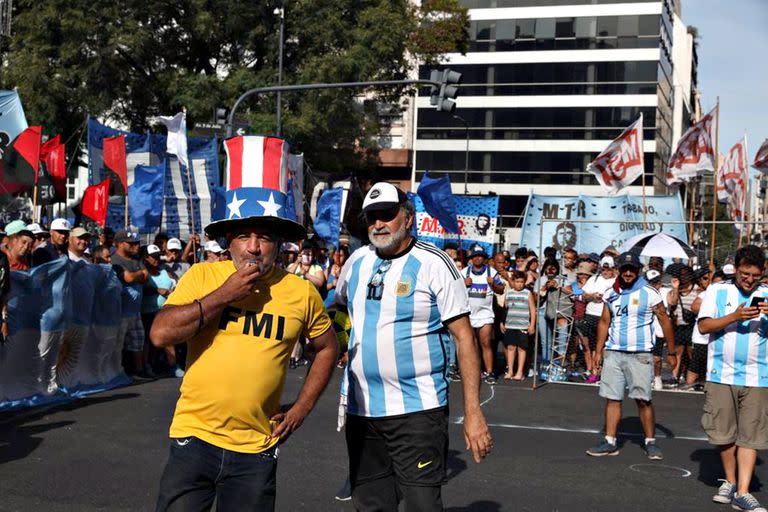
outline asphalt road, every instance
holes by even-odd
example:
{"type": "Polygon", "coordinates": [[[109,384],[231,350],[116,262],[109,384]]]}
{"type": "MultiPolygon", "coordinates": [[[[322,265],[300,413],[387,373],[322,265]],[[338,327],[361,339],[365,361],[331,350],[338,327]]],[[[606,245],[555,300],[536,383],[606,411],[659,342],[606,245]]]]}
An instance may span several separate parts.
{"type": "MultiPolygon", "coordinates": [[[[585,455],[585,449],[594,444],[602,427],[602,404],[595,387],[551,384],[532,392],[529,382],[522,384],[499,383],[493,390],[484,384],[480,392],[495,441],[494,453],[481,464],[475,464],[463,447],[460,383],[452,384],[449,468],[450,480],[442,493],[447,511],[714,511],[731,509],[710,501],[721,475],[718,453],[707,444],[699,424],[703,395],[686,393],[657,393],[655,399],[658,427],[657,437],[666,457],[663,461],[648,461],[641,449],[642,435],[634,404],[625,400],[625,417],[621,425],[623,447],[619,456],[594,459],[585,455]]],[[[165,379],[137,384],[60,406],[0,415],[0,511],[31,511],[152,510],[168,449],[167,431],[178,393],[179,380],[165,379]]],[[[278,511],[352,511],[352,504],[334,501],[334,494],[346,478],[347,464],[343,434],[335,432],[339,370],[311,416],[282,449],[278,468],[278,511]]],[[[284,401],[294,397],[302,384],[304,369],[289,371],[284,401]]],[[[760,459],[752,489],[758,498],[768,503],[768,493],[761,493],[761,481],[768,477],[760,459]]]]}

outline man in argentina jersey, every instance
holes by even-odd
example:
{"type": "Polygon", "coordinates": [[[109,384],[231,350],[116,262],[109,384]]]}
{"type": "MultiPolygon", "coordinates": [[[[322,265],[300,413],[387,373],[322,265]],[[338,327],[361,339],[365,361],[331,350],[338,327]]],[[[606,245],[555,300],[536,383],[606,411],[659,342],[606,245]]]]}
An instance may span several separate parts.
{"type": "Polygon", "coordinates": [[[338,279],[336,300],[347,306],[352,321],[347,372],[342,387],[342,403],[347,396],[346,432],[353,503],[358,511],[397,511],[399,501],[403,500],[406,511],[442,511],[441,487],[446,480],[448,400],[447,355],[450,332],[456,341],[459,363],[463,371],[464,430],[467,447],[478,462],[490,452],[492,440],[479,405],[479,358],[469,320],[468,296],[463,278],[447,255],[432,245],[416,241],[409,233],[415,216],[413,206],[402,191],[387,183],[376,183],[366,195],[363,208],[371,244],[354,252],[344,266],[338,279]]]}
{"type": "Polygon", "coordinates": [[[618,450],[616,437],[621,417],[625,387],[629,390],[629,398],[635,399],[645,438],[645,451],[650,460],[661,460],[663,455],[655,440],[655,415],[651,399],[654,373],[652,351],[655,343],[654,318],[658,320],[669,346],[671,363],[675,362],[672,325],[659,292],[640,276],[642,266],[637,255],[628,252],[620,255],[615,262],[619,272],[616,283],[603,294],[603,311],[597,327],[597,345],[593,360],[596,367],[602,367],[599,394],[606,399],[605,422],[605,437],[594,447],[587,450],[587,454],[593,456],[618,455],[618,450]]]}
{"type": "Polygon", "coordinates": [[[757,450],[768,449],[768,302],[763,301],[768,295],[768,287],[760,283],[763,273],[765,258],[761,249],[753,244],[737,250],[735,257],[735,276],[733,282],[723,282],[711,285],[704,294],[698,317],[698,330],[709,339],[704,408],[702,424],[711,444],[718,446],[725,474],[725,480],[712,500],[719,503],[731,503],[735,510],[766,511],[748,491],[757,458],[757,450]]]}

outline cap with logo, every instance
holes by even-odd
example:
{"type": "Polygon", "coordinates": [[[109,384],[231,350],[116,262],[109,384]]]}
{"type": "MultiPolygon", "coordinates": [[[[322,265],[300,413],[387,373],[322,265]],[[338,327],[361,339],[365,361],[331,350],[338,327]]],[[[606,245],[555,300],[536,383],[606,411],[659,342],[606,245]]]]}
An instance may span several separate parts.
{"type": "Polygon", "coordinates": [[[204,250],[208,252],[212,252],[217,254],[223,252],[222,248],[217,241],[213,240],[215,241],[210,241],[206,242],[204,246],[204,250]]]}
{"type": "Polygon", "coordinates": [[[406,195],[403,191],[391,184],[386,182],[378,182],[369,190],[365,197],[362,208],[363,212],[386,210],[391,209],[406,203],[408,199],[406,195]]]}
{"type": "Polygon", "coordinates": [[[148,256],[152,256],[158,254],[162,253],[161,252],[160,248],[156,245],[152,244],[146,246],[146,253],[148,256]]]}
{"type": "Polygon", "coordinates": [[[56,231],[68,231],[72,230],[71,225],[67,219],[61,218],[57,218],[52,221],[50,229],[56,231]]]}
{"type": "Polygon", "coordinates": [[[5,233],[9,236],[18,235],[25,235],[30,237],[34,236],[32,232],[26,224],[21,220],[15,220],[6,225],[5,229],[5,233]]]}
{"type": "Polygon", "coordinates": [[[166,242],[166,246],[167,250],[183,250],[181,242],[178,238],[171,238],[166,242]]]}
{"type": "Polygon", "coordinates": [[[599,265],[602,267],[607,266],[611,268],[615,266],[614,258],[610,256],[605,256],[600,259],[599,265]]]}
{"type": "Polygon", "coordinates": [[[48,233],[44,230],[42,228],[39,223],[32,223],[27,225],[27,229],[33,233],[33,235],[48,235],[48,233]]]}
{"type": "Polygon", "coordinates": [[[637,254],[630,252],[625,252],[620,254],[616,260],[616,266],[619,268],[628,267],[632,267],[637,269],[642,268],[642,264],[637,254]]]}
{"type": "Polygon", "coordinates": [[[79,238],[85,236],[86,236],[90,237],[91,235],[88,231],[81,227],[76,227],[70,231],[70,236],[72,237],[79,238]]]}
{"type": "Polygon", "coordinates": [[[469,258],[473,258],[477,256],[482,256],[487,258],[488,256],[487,252],[485,250],[482,246],[478,244],[479,245],[475,245],[470,249],[470,253],[469,258]]]}
{"type": "Polygon", "coordinates": [[[300,240],[306,237],[306,228],[296,221],[296,215],[287,196],[295,192],[289,188],[289,144],[281,138],[257,136],[238,136],[224,140],[227,158],[224,182],[226,188],[222,218],[216,219],[204,229],[210,239],[224,238],[226,234],[234,230],[251,227],[267,230],[288,241],[300,240]]]}
{"type": "Polygon", "coordinates": [[[649,269],[645,274],[647,281],[652,282],[657,280],[661,278],[661,273],[657,270],[653,269],[649,269]]]}
{"type": "Polygon", "coordinates": [[[726,276],[730,276],[735,274],[735,266],[731,264],[727,264],[722,267],[723,272],[726,276]]]}
{"type": "Polygon", "coordinates": [[[122,230],[117,232],[114,238],[114,243],[119,243],[123,242],[125,243],[136,244],[140,243],[139,234],[131,231],[122,230]]]}

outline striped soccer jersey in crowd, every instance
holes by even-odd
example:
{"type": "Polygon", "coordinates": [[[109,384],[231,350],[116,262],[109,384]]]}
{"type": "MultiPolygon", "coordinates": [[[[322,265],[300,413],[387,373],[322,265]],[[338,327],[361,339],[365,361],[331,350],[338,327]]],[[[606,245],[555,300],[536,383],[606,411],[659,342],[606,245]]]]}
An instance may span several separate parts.
{"type": "Polygon", "coordinates": [[[604,294],[603,299],[611,314],[611,321],[605,348],[609,350],[632,352],[649,352],[654,348],[655,338],[653,328],[653,320],[655,316],[653,308],[662,302],[662,298],[658,291],[652,287],[642,277],[637,280],[632,288],[618,292],[611,288],[604,294]]]}
{"type": "Polygon", "coordinates": [[[506,302],[507,312],[505,322],[505,328],[509,329],[527,331],[530,324],[530,311],[529,298],[531,294],[529,290],[524,288],[523,290],[517,291],[513,289],[509,289],[506,294],[506,302]]]}
{"type": "MultiPolygon", "coordinates": [[[[723,330],[709,335],[710,343],[708,351],[707,372],[707,381],[723,384],[756,387],[768,387],[768,317],[762,315],[752,320],[732,323],[723,330]]],[[[734,283],[717,283],[709,286],[704,295],[698,319],[709,318],[720,318],[733,312],[742,304],[750,304],[753,297],[768,297],[768,286],[760,285],[749,296],[743,295],[734,283]]]]}
{"type": "Polygon", "coordinates": [[[405,252],[391,259],[382,259],[370,245],[357,250],[350,257],[340,274],[336,290],[337,302],[347,305],[352,323],[347,373],[341,392],[347,395],[347,413],[369,417],[384,417],[412,413],[448,405],[447,344],[452,341],[443,323],[469,313],[468,297],[464,279],[448,256],[431,244],[415,241],[405,252]]]}

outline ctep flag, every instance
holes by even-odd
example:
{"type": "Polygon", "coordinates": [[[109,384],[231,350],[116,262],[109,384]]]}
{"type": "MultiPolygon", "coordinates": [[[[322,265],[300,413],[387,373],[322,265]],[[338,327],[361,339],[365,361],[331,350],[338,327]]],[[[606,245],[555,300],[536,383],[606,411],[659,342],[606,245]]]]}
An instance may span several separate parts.
{"type": "Polygon", "coordinates": [[[142,232],[155,231],[161,228],[161,217],[163,209],[164,190],[166,170],[166,161],[154,166],[137,165],[134,170],[134,180],[128,191],[129,199],[129,216],[133,225],[142,232]]]}
{"type": "Polygon", "coordinates": [[[441,226],[448,232],[454,234],[459,234],[459,229],[456,204],[451,188],[450,178],[447,175],[440,178],[432,178],[426,172],[418,187],[417,194],[421,199],[427,213],[432,217],[438,220],[441,226]]]}
{"type": "Polygon", "coordinates": [[[60,142],[60,134],[42,144],[40,152],[40,159],[43,164],[43,168],[53,188],[54,195],[60,202],[66,202],[66,177],[65,154],[65,145],[60,142]]]}
{"type": "Polygon", "coordinates": [[[118,136],[103,138],[103,157],[104,167],[110,178],[110,195],[121,196],[126,196],[128,191],[127,178],[127,167],[125,135],[116,135],[118,136]]]}
{"type": "Polygon", "coordinates": [[[753,163],[752,167],[764,173],[768,173],[768,138],[762,144],[758,150],[753,163]]]}
{"type": "Polygon", "coordinates": [[[105,227],[108,205],[108,200],[110,184],[110,178],[108,177],[99,184],[87,187],[80,204],[75,209],[78,214],[85,216],[89,218],[101,226],[105,227]]]}
{"type": "Polygon", "coordinates": [[[747,220],[745,210],[746,205],[747,187],[749,176],[747,162],[746,141],[744,138],[732,147],[719,169],[717,175],[717,200],[728,203],[728,211],[732,220],[738,223],[747,220]]]}
{"type": "Polygon", "coordinates": [[[225,140],[224,144],[227,157],[227,165],[224,178],[224,185],[227,190],[231,190],[245,187],[274,189],[275,190],[287,190],[288,184],[288,168],[289,144],[281,138],[258,136],[237,136],[225,140]]]}
{"type": "Polygon", "coordinates": [[[609,144],[607,148],[594,159],[587,167],[587,171],[595,175],[598,181],[607,192],[614,193],[629,185],[644,172],[643,131],[643,118],[642,113],[637,120],[609,144]]]}
{"type": "Polygon", "coordinates": [[[172,117],[168,116],[160,116],[156,119],[165,126],[168,131],[166,145],[166,152],[176,156],[181,164],[188,169],[189,168],[187,142],[186,117],[185,112],[181,112],[172,117]]]}
{"type": "Polygon", "coordinates": [[[689,181],[705,171],[714,171],[715,156],[713,132],[716,120],[714,108],[685,132],[681,137],[669,161],[667,173],[667,184],[670,185],[689,181]]]}
{"type": "Polygon", "coordinates": [[[341,227],[343,188],[331,188],[323,191],[317,203],[317,213],[313,225],[315,231],[318,237],[325,241],[330,243],[337,248],[339,243],[339,236],[341,227]]]}
{"type": "Polygon", "coordinates": [[[39,166],[42,130],[42,126],[33,126],[26,129],[17,136],[5,150],[2,156],[3,164],[4,180],[9,183],[15,183],[30,187],[34,186],[37,181],[37,175],[39,166]]]}

